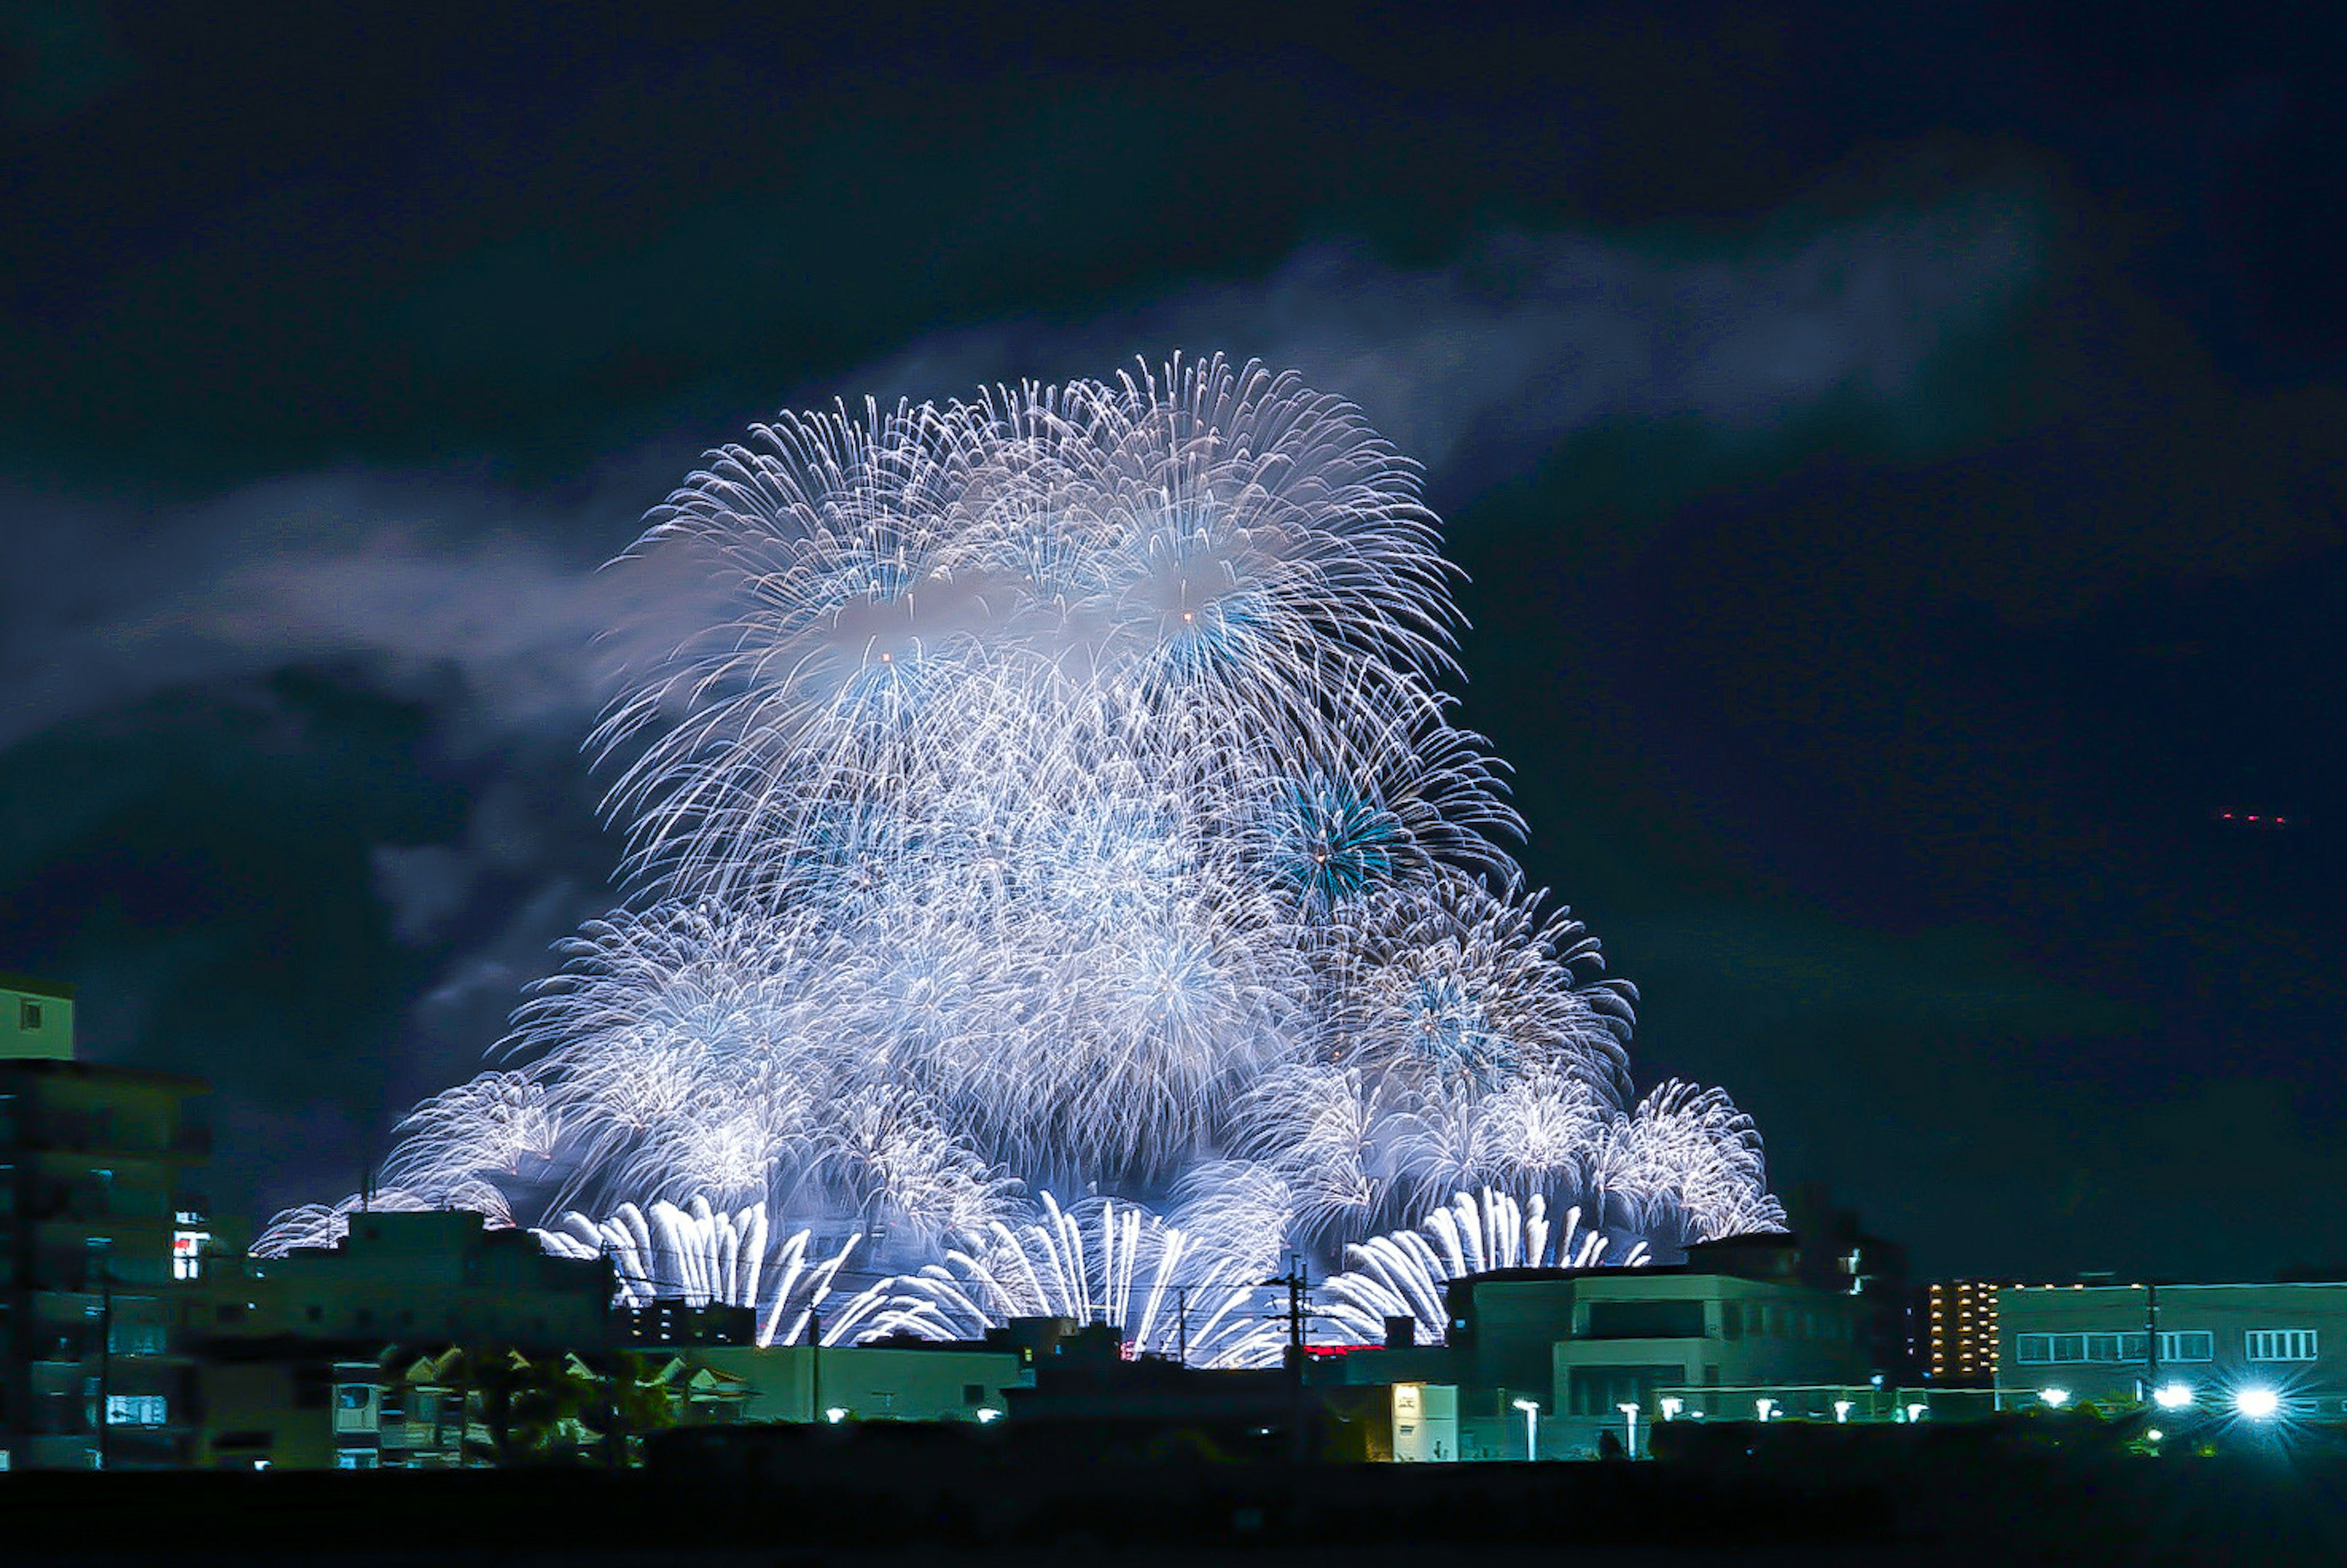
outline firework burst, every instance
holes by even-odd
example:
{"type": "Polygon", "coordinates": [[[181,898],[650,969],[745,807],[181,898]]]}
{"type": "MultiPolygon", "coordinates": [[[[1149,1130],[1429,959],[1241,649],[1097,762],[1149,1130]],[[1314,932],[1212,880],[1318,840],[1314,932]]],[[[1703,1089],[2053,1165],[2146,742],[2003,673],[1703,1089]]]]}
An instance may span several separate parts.
{"type": "MultiPolygon", "coordinates": [[[[789,1338],[839,1267],[811,1238],[845,1236],[898,1280],[856,1298],[856,1332],[959,1332],[1021,1312],[1061,1313],[1162,1344],[1163,1296],[1236,1290],[1294,1245],[1333,1261],[1488,1187],[1481,1214],[1580,1204],[1621,1254],[1778,1222],[1750,1123],[1719,1093],[1671,1084],[1633,1105],[1627,1056],[1635,992],[1604,974],[1594,938],[1527,887],[1502,845],[1522,831],[1483,741],[1451,723],[1451,579],[1413,468],[1348,405],[1259,369],[1213,360],[1059,386],[1003,386],[968,401],[786,415],[708,457],[620,560],[699,573],[714,609],[630,676],[594,737],[628,840],[629,907],[589,926],[518,1014],[497,1070],[418,1106],[385,1168],[405,1202],[538,1214],[545,1245],[619,1258],[624,1277],[756,1307],[766,1334],[789,1338]],[[1043,1189],[1100,1195],[1062,1209],[1043,1189]]],[[[268,1247],[331,1240],[338,1207],[281,1215],[268,1247]]],[[[1244,1358],[1245,1334],[1194,1330],[1193,1340],[1244,1358]]]]}

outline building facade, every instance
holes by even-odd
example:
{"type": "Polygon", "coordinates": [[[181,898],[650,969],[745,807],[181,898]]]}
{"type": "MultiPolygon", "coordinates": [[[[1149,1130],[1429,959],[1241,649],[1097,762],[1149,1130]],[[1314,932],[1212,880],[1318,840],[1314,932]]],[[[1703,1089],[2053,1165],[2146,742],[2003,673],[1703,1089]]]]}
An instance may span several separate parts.
{"type": "Polygon", "coordinates": [[[73,1060],[71,991],[13,979],[0,988],[0,1467],[57,1469],[169,1467],[186,1462],[190,1437],[190,1368],[179,1337],[203,1265],[204,1201],[189,1188],[189,1172],[207,1156],[208,1138],[190,1109],[207,1086],[195,1079],[113,1068],[73,1060]]]}
{"type": "Polygon", "coordinates": [[[1935,1281],[1922,1291],[1918,1307],[1917,1357],[1922,1377],[1934,1386],[1956,1388],[1993,1388],[2002,1359],[1998,1328],[1998,1296],[2011,1286],[1984,1280],[1935,1281]]]}
{"type": "Polygon", "coordinates": [[[1600,1452],[1607,1433],[1623,1434],[1666,1415],[1665,1399],[1686,1401],[1688,1391],[1864,1386],[1871,1380],[1871,1303],[1853,1292],[1815,1289],[1800,1282],[1789,1242],[1698,1249],[1686,1266],[1634,1269],[1501,1271],[1452,1281],[1447,1290],[1450,1324],[1448,1382],[1458,1387],[1457,1435],[1462,1459],[1574,1458],[1600,1452]]]}
{"type": "Polygon", "coordinates": [[[302,1249],[276,1259],[248,1259],[215,1271],[203,1329],[211,1339],[287,1338],[324,1342],[491,1343],[533,1351],[600,1348],[614,1338],[612,1268],[608,1261],[547,1255],[525,1229],[488,1229],[481,1215],[466,1211],[355,1213],[343,1243],[334,1249],[302,1249]]]}
{"type": "Polygon", "coordinates": [[[2086,1404],[2114,1408],[2148,1403],[2179,1413],[2256,1413],[2333,1421],[2347,1419],[2347,1281],[2316,1283],[2016,1286],[1997,1292],[1999,1361],[1996,1387],[1999,1408],[2012,1409],[2086,1404]]]}

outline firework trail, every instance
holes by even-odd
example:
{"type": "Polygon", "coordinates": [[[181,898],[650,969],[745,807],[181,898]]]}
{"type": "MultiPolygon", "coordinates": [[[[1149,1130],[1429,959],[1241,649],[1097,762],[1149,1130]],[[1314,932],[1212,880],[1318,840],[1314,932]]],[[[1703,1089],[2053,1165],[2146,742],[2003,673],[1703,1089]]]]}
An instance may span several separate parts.
{"type": "MultiPolygon", "coordinates": [[[[1214,359],[1094,382],[1006,386],[958,402],[786,415],[707,457],[613,569],[682,566],[708,584],[707,622],[633,671],[593,738],[628,844],[625,907],[586,927],[518,1011],[495,1069],[417,1107],[384,1167],[384,1203],[536,1216],[544,1245],[615,1257],[627,1277],[756,1307],[769,1336],[798,1333],[821,1263],[814,1236],[855,1237],[867,1266],[902,1276],[856,1298],[858,1332],[958,1333],[1032,1309],[1113,1323],[1154,1346],[1163,1290],[1235,1288],[1296,1246],[1331,1261],[1489,1188],[1488,1204],[1579,1205],[1620,1254],[1778,1224],[1751,1122],[1719,1093],[1671,1083],[1633,1104],[1627,1051],[1635,991],[1605,975],[1595,940],[1525,882],[1503,845],[1522,831],[1485,743],[1451,723],[1451,578],[1413,467],[1347,405],[1284,376],[1214,359]],[[1098,1195],[1063,1210],[1046,1191],[1098,1195]]],[[[282,1214],[264,1248],[331,1242],[346,1204],[282,1214]]],[[[1216,1354],[1250,1356],[1235,1329],[1216,1354]]]]}

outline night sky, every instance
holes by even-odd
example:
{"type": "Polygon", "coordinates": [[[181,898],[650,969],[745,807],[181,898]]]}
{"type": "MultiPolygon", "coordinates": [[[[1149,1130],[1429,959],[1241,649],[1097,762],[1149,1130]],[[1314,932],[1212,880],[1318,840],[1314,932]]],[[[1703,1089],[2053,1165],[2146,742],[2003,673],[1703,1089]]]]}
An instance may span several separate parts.
{"type": "Polygon", "coordinates": [[[350,1191],[400,1110],[472,1072],[555,940],[608,905],[615,855],[578,751],[607,688],[596,634],[646,585],[594,574],[704,448],[784,405],[952,395],[994,379],[1100,374],[1178,349],[1301,369],[1419,456],[1462,567],[1467,715],[1514,764],[1530,874],[1584,917],[1644,996],[1635,1071],[1723,1084],[1760,1121],[1777,1184],[1822,1180],[1933,1274],[2245,1277],[2347,1263],[2340,626],[2347,618],[2343,57],[2312,6],[2179,16],[2137,6],[1554,5],[1460,22],[1446,7],[1102,9],[762,5],[656,23],[487,6],[149,7],[62,1],[7,7],[0,153],[0,967],[75,982],[87,1056],[208,1075],[218,1087],[214,1206],[238,1217],[350,1191]]]}

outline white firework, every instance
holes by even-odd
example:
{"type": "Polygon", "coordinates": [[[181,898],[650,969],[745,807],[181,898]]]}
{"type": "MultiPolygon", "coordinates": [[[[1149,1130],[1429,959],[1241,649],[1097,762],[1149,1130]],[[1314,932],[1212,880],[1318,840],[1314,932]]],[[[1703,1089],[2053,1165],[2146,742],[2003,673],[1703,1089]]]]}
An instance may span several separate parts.
{"type": "Polygon", "coordinates": [[[1545,1197],[1536,1194],[1525,1202],[1487,1188],[1479,1194],[1457,1193],[1449,1205],[1434,1209],[1415,1227],[1347,1245],[1347,1269],[1326,1281],[1323,1317],[1337,1335],[1360,1343],[1381,1343],[1389,1317],[1410,1317],[1419,1344],[1445,1343],[1450,1317],[1442,1288],[1449,1281],[1499,1268],[1589,1268],[1612,1261],[1634,1268],[1651,1261],[1645,1242],[1635,1241],[1609,1261],[1610,1238],[1602,1231],[1583,1226],[1581,1208],[1570,1206],[1552,1219],[1545,1197]]]}
{"type": "MultiPolygon", "coordinates": [[[[626,1204],[600,1224],[575,1211],[533,1234],[547,1251],[558,1256],[611,1260],[620,1302],[635,1307],[670,1299],[753,1308],[758,1346],[800,1343],[832,1296],[836,1277],[864,1238],[853,1234],[830,1252],[822,1251],[811,1231],[773,1235],[763,1203],[730,1214],[696,1197],[688,1206],[656,1201],[648,1210],[626,1204]]],[[[823,1344],[854,1343],[865,1318],[884,1303],[867,1290],[844,1299],[823,1327],[823,1344]]]]}
{"type": "Polygon", "coordinates": [[[1064,1211],[1046,1191],[1038,1219],[1016,1227],[998,1223],[948,1247],[943,1261],[874,1288],[887,1302],[858,1319],[874,1332],[938,1339],[975,1339],[1016,1317],[1056,1317],[1113,1327],[1134,1353],[1186,1357],[1200,1365],[1257,1366],[1276,1358],[1276,1337],[1266,1337],[1258,1303],[1262,1284],[1237,1260],[1136,1206],[1102,1199],[1064,1211]]]}
{"type": "Polygon", "coordinates": [[[1616,1122],[1602,1148],[1600,1186],[1621,1203],[1629,1222],[1667,1246],[1786,1229],[1786,1211],[1767,1188],[1759,1136],[1752,1120],[1720,1091],[1670,1080],[1646,1096],[1631,1115],[1616,1122]]]}
{"type": "Polygon", "coordinates": [[[337,1203],[296,1205],[278,1213],[250,1248],[251,1255],[266,1258],[280,1257],[297,1250],[336,1248],[346,1239],[353,1214],[367,1213],[408,1213],[462,1210],[478,1214],[488,1229],[510,1228],[515,1224],[503,1194],[491,1184],[472,1179],[460,1179],[428,1197],[399,1188],[385,1188],[347,1195],[337,1203]]]}
{"type": "MultiPolygon", "coordinates": [[[[649,1279],[729,1279],[727,1299],[807,1263],[805,1236],[849,1234],[908,1282],[890,1320],[908,1329],[1071,1307],[1162,1344],[1154,1288],[1235,1288],[1297,1245],[1330,1258],[1461,1190],[1563,1201],[1668,1245],[1771,1218],[1755,1135],[1724,1096],[1677,1088],[1626,1108],[1633,989],[1605,977],[1588,933],[1531,891],[1501,844],[1522,831],[1484,742],[1451,723],[1450,575],[1413,470],[1350,406],[1281,375],[1209,360],[1098,382],[996,388],[968,401],[784,416],[716,454],[661,507],[624,561],[707,583],[694,628],[632,673],[592,743],[617,774],[608,805],[627,827],[632,906],[589,926],[516,1018],[501,1068],[423,1104],[384,1169],[415,1203],[557,1216],[538,1233],[635,1257],[649,1279]],[[1178,1204],[1173,1225],[1122,1202],[1073,1212],[1024,1195],[1046,1187],[1178,1204]]],[[[284,1215],[270,1245],[332,1233],[335,1210],[284,1215]]]]}

